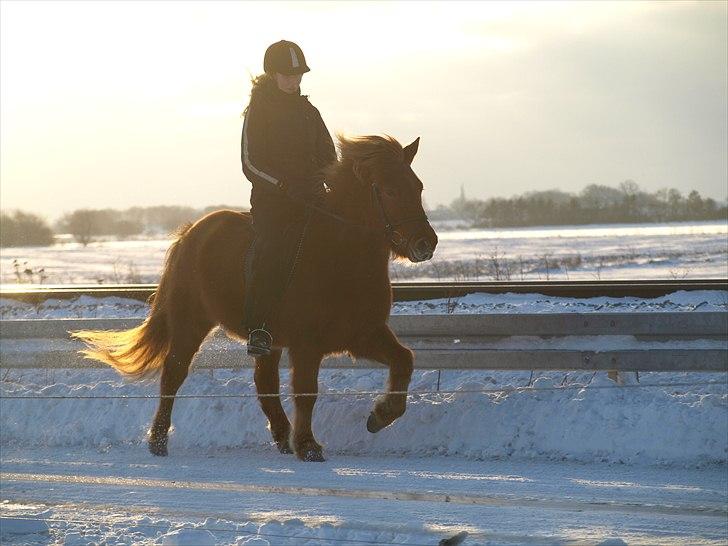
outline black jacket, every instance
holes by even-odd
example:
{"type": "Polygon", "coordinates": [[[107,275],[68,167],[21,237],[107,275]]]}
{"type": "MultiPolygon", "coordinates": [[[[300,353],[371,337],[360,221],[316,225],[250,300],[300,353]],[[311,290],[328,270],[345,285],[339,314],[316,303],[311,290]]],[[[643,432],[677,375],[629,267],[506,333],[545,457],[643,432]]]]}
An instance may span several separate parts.
{"type": "Polygon", "coordinates": [[[266,214],[285,213],[290,204],[276,187],[283,183],[287,194],[310,199],[323,192],[323,179],[321,172],[323,167],[336,160],[334,144],[318,110],[301,94],[286,94],[278,88],[274,80],[264,77],[253,89],[248,107],[246,111],[241,144],[241,158],[244,175],[252,182],[251,207],[254,218],[262,213],[266,214]]]}

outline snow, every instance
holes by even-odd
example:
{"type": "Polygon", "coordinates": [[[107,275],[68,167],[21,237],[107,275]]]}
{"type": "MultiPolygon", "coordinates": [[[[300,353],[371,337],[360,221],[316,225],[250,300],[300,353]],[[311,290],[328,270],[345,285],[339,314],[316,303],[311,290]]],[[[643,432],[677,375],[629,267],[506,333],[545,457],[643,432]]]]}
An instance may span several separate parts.
{"type": "Polygon", "coordinates": [[[662,311],[667,312],[692,311],[728,311],[728,291],[678,291],[667,295],[650,299],[631,297],[616,298],[612,297],[572,298],[531,294],[491,294],[481,293],[452,298],[449,300],[441,299],[407,302],[394,302],[391,314],[450,314],[539,313],[640,312],[662,311]]]}
{"type": "MultiPolygon", "coordinates": [[[[443,265],[456,262],[473,264],[477,260],[482,266],[497,260],[502,271],[510,260],[511,272],[502,274],[501,280],[505,278],[530,280],[559,279],[612,279],[724,277],[728,274],[728,222],[673,222],[660,224],[627,224],[480,229],[438,231],[439,242],[433,263],[438,264],[438,269],[449,271],[443,265]],[[559,267],[546,268],[545,259],[559,261],[559,267]]],[[[462,268],[455,267],[443,280],[464,276],[465,280],[480,280],[467,275],[462,268]]]]}
{"type": "MultiPolygon", "coordinates": [[[[487,280],[495,275],[487,268],[497,260],[501,279],[526,280],[566,279],[705,278],[723,278],[728,276],[728,222],[676,222],[659,224],[630,224],[544,227],[474,230],[438,231],[439,242],[433,261],[417,265],[391,264],[393,280],[487,280]],[[477,265],[482,269],[478,274],[472,269],[477,265]],[[547,260],[558,264],[546,267],[547,260]]],[[[0,282],[6,285],[29,282],[59,284],[157,282],[170,239],[92,242],[86,248],[77,243],[68,243],[45,247],[4,248],[0,260],[0,282]],[[35,271],[32,275],[23,274],[24,269],[35,271]],[[43,281],[38,271],[43,268],[43,281]]]]}
{"type": "Polygon", "coordinates": [[[145,318],[151,308],[144,302],[131,299],[113,297],[97,298],[86,296],[81,296],[70,300],[60,299],[50,299],[38,304],[31,304],[5,298],[0,298],[0,319],[4,320],[19,319],[52,319],[75,318],[145,318]]]}
{"type": "MultiPolygon", "coordinates": [[[[98,399],[0,399],[1,532],[3,544],[216,544],[279,545],[359,543],[432,544],[467,530],[465,545],[557,543],[626,544],[724,544],[728,539],[728,384],[724,373],[645,373],[626,387],[618,387],[601,373],[554,373],[470,371],[415,371],[406,415],[376,436],[365,431],[373,396],[326,396],[330,393],[381,390],[387,377],[383,369],[322,370],[313,427],[329,461],[316,466],[276,452],[255,396],[252,370],[193,370],[175,403],[168,459],[153,458],[146,449],[146,434],[158,401],[102,397],[157,394],[159,385],[152,381],[131,384],[108,369],[80,370],[2,369],[2,396],[83,395],[98,399]],[[411,492],[428,493],[426,500],[399,500],[411,492]],[[706,382],[714,384],[671,387],[646,385],[706,382]],[[184,398],[190,395],[232,395],[227,398],[184,398]],[[489,393],[467,392],[484,389],[503,390],[489,393]],[[456,500],[437,503],[438,495],[456,500]],[[300,492],[286,495],[274,488],[300,492]]],[[[728,311],[728,293],[721,291],[676,292],[659,298],[559,298],[534,294],[470,295],[453,301],[401,302],[393,310],[398,314],[599,312],[728,311]]],[[[32,305],[2,299],[0,313],[3,319],[144,317],[147,304],[128,299],[84,297],[32,305]]],[[[556,347],[565,340],[514,338],[507,343],[556,347]]],[[[696,346],[725,346],[726,340],[695,340],[696,346]]],[[[644,343],[626,336],[612,336],[623,345],[644,343]]],[[[283,393],[288,392],[288,371],[282,371],[283,393]]],[[[597,341],[581,338],[592,349],[597,341]]],[[[290,400],[283,405],[291,415],[290,400]]]]}
{"type": "Polygon", "coordinates": [[[164,535],[161,542],[162,546],[215,546],[216,542],[215,537],[211,532],[205,529],[187,528],[182,528],[170,532],[164,535]]]}
{"type": "MultiPolygon", "coordinates": [[[[604,540],[623,540],[629,544],[724,544],[727,479],[724,466],[685,469],[560,462],[498,460],[476,461],[447,457],[408,458],[343,456],[315,466],[278,453],[234,450],[213,452],[184,451],[160,460],[142,450],[126,447],[101,454],[86,449],[3,450],[3,496],[22,497],[25,503],[1,504],[5,516],[51,519],[50,533],[55,542],[68,535],[85,537],[86,543],[160,544],[169,534],[184,528],[212,532],[217,544],[243,543],[255,537],[278,546],[339,543],[435,545],[442,539],[467,530],[466,546],[501,544],[596,544],[604,540]],[[451,495],[463,494],[483,501],[479,504],[381,499],[376,497],[379,491],[405,492],[414,490],[451,495]],[[335,491],[369,493],[374,499],[245,492],[253,484],[262,487],[304,488],[314,486],[335,491]]],[[[14,544],[45,544],[25,539],[14,544]]]]}
{"type": "MultiPolygon", "coordinates": [[[[649,312],[728,311],[728,291],[699,291],[679,291],[660,297],[649,299],[630,297],[617,298],[613,297],[574,298],[550,296],[539,294],[471,294],[460,297],[419,301],[394,302],[391,313],[407,315],[436,314],[530,313],[649,312]]],[[[0,297],[0,320],[82,318],[145,318],[150,310],[145,302],[115,297],[96,298],[88,296],[82,296],[71,300],[49,299],[37,305],[0,297]]]]}
{"type": "MultiPolygon", "coordinates": [[[[321,398],[317,402],[313,427],[328,456],[394,454],[401,456],[456,456],[477,459],[506,458],[694,466],[723,463],[728,456],[728,398],[723,374],[641,374],[641,384],[715,381],[716,385],[686,388],[618,388],[602,374],[579,372],[538,374],[533,389],[489,394],[466,392],[481,389],[510,389],[528,384],[529,372],[444,371],[440,376],[441,394],[411,395],[405,417],[377,435],[367,435],[364,428],[374,396],[326,396],[327,392],[376,391],[383,387],[387,374],[382,370],[323,370],[320,379],[321,398]],[[553,390],[566,378],[568,388],[553,390]]],[[[100,397],[95,399],[2,400],[2,446],[84,447],[103,451],[122,446],[143,446],[149,422],[156,408],[157,383],[126,383],[109,370],[51,372],[31,370],[8,370],[2,388],[3,395],[26,396],[40,395],[100,397]],[[148,395],[151,399],[107,399],[103,396],[148,395]]],[[[224,394],[232,398],[181,398],[176,402],[169,450],[265,449],[272,441],[256,399],[252,370],[191,373],[180,391],[181,396],[224,394]]],[[[416,372],[410,391],[436,390],[438,371],[416,372]]],[[[284,370],[281,383],[288,384],[288,373],[284,370]]],[[[292,407],[288,400],[284,405],[291,415],[292,407]]]]}
{"type": "Polygon", "coordinates": [[[25,535],[42,533],[41,534],[48,533],[49,527],[47,523],[43,521],[0,516],[0,538],[10,535],[25,535]]]}

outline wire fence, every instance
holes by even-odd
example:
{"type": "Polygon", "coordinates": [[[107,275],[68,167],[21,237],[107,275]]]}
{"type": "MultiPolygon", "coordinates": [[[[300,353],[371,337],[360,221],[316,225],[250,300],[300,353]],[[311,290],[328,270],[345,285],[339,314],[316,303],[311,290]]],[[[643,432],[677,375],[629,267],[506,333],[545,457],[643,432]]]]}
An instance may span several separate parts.
{"type": "Polygon", "coordinates": [[[354,397],[392,395],[405,395],[409,397],[429,395],[488,394],[537,393],[542,392],[579,390],[583,389],[600,390],[671,388],[714,386],[728,387],[728,376],[725,381],[683,382],[655,383],[647,384],[643,383],[618,385],[601,385],[577,384],[543,387],[533,386],[475,389],[391,391],[328,391],[317,393],[275,393],[196,394],[158,395],[160,394],[128,395],[44,395],[40,394],[28,395],[0,395],[0,400],[86,400],[91,399],[108,400],[112,399],[131,400],[156,400],[164,398],[187,399],[213,399],[280,398],[287,399],[303,397],[354,397]]]}
{"type": "MultiPolygon", "coordinates": [[[[239,399],[276,397],[285,398],[308,397],[367,397],[391,394],[408,396],[485,395],[576,391],[581,389],[618,391],[620,389],[668,389],[698,387],[719,387],[728,390],[728,376],[724,381],[703,381],[644,383],[617,385],[594,385],[585,383],[540,387],[532,385],[516,387],[448,390],[376,391],[336,391],[316,393],[305,393],[259,394],[255,393],[217,394],[186,394],[162,396],[153,394],[129,395],[11,395],[6,394],[0,395],[0,401],[9,400],[107,400],[111,399],[128,400],[157,400],[161,398],[194,399],[239,399]]],[[[146,528],[158,531],[162,534],[185,528],[214,533],[230,534],[271,539],[271,544],[284,540],[298,543],[371,545],[372,546],[396,546],[406,544],[410,546],[434,546],[439,539],[433,536],[433,542],[389,541],[333,537],[322,537],[315,533],[306,534],[294,533],[290,534],[253,531],[234,527],[212,526],[185,527],[184,524],[162,524],[131,522],[128,526],[138,528],[146,528]]],[[[89,526],[92,521],[94,527],[116,528],[125,525],[117,520],[95,517],[84,520],[75,520],[64,518],[39,518],[7,515],[0,512],[0,517],[11,517],[12,519],[45,523],[59,526],[73,524],[89,526]]],[[[407,530],[407,535],[426,534],[426,531],[407,530]]],[[[378,531],[366,530],[372,534],[378,531]]],[[[383,533],[394,531],[379,531],[383,533]]]]}

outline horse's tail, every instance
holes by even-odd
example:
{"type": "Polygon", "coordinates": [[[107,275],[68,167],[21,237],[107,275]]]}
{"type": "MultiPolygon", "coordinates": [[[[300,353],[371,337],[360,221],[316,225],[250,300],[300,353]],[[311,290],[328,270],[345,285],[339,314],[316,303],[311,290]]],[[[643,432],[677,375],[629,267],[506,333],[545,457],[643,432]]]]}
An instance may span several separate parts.
{"type": "Polygon", "coordinates": [[[161,369],[170,350],[171,342],[169,315],[170,298],[181,247],[185,235],[192,225],[187,223],[178,232],[178,238],[172,244],[167,253],[164,269],[157,290],[151,298],[152,308],[149,315],[139,327],[121,331],[79,331],[71,332],[71,336],[84,341],[89,348],[79,351],[87,358],[103,362],[113,367],[123,375],[138,379],[158,373],[161,369]]]}

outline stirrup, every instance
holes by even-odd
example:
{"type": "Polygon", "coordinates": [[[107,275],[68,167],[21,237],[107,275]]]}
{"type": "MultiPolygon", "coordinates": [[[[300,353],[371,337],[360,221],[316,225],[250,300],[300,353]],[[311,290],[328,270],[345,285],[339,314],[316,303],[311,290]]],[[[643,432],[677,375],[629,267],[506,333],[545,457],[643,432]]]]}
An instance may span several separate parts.
{"type": "Polygon", "coordinates": [[[265,356],[271,354],[272,338],[270,333],[263,328],[256,328],[258,329],[251,330],[248,337],[247,348],[247,354],[254,356],[265,356]]]}

